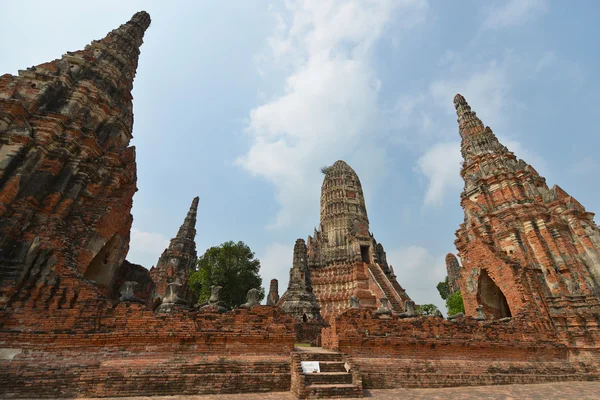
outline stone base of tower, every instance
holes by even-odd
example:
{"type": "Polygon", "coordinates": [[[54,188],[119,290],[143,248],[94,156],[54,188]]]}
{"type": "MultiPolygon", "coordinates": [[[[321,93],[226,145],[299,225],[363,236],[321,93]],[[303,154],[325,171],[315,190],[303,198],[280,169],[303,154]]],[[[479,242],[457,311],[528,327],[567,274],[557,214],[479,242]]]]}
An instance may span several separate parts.
{"type": "Polygon", "coordinates": [[[357,262],[350,264],[336,264],[311,270],[311,280],[314,292],[319,301],[323,318],[329,321],[350,308],[350,299],[353,295],[360,300],[360,309],[375,310],[381,306],[380,298],[388,298],[393,312],[400,312],[404,311],[402,307],[403,299],[393,284],[377,264],[369,264],[362,262],[357,262]]]}

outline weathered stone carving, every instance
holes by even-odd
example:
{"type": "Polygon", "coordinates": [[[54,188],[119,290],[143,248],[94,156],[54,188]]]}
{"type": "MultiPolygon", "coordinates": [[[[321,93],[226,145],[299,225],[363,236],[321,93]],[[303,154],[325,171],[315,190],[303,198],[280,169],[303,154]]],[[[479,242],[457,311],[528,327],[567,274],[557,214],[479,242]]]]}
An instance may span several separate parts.
{"type": "Polygon", "coordinates": [[[211,295],[209,299],[200,306],[200,310],[210,311],[212,310],[220,312],[226,312],[227,310],[224,302],[220,300],[220,292],[223,287],[214,284],[211,288],[211,295]]]}
{"type": "Polygon", "coordinates": [[[474,317],[474,319],[479,321],[483,321],[487,319],[486,315],[484,311],[484,307],[482,305],[478,305],[476,309],[476,314],[474,317]]]}
{"type": "Polygon", "coordinates": [[[390,316],[392,315],[392,311],[389,307],[387,298],[383,297],[384,298],[380,298],[381,306],[375,311],[375,315],[380,316],[390,316]]]}
{"type": "Polygon", "coordinates": [[[143,303],[145,301],[135,296],[135,289],[139,284],[133,281],[125,281],[120,290],[120,302],[134,302],[143,303]]]}
{"type": "Polygon", "coordinates": [[[350,299],[350,308],[360,309],[360,300],[359,298],[355,296],[351,296],[350,299]]]}
{"type": "Polygon", "coordinates": [[[443,318],[443,315],[441,311],[439,310],[435,310],[433,314],[434,317],[438,317],[443,318]]]}
{"type": "Polygon", "coordinates": [[[457,313],[452,315],[449,315],[447,318],[449,321],[461,318],[465,316],[466,315],[462,312],[457,313]]]}
{"type": "Polygon", "coordinates": [[[239,308],[248,309],[260,304],[258,299],[259,295],[259,290],[255,288],[248,290],[247,297],[247,302],[239,306],[241,307],[239,308]]]}
{"type": "Polygon", "coordinates": [[[172,282],[167,285],[166,294],[162,299],[162,303],[157,307],[157,312],[162,313],[172,312],[177,309],[181,309],[185,307],[187,303],[185,299],[184,299],[179,296],[183,289],[183,285],[178,282],[172,282]]]}
{"type": "Polygon", "coordinates": [[[405,303],[405,312],[398,315],[401,318],[406,318],[415,317],[417,314],[415,309],[415,305],[414,301],[410,300],[406,300],[405,303]]]}
{"type": "Polygon", "coordinates": [[[273,278],[270,282],[270,287],[266,305],[273,306],[275,306],[279,300],[278,287],[278,280],[273,278]]]}

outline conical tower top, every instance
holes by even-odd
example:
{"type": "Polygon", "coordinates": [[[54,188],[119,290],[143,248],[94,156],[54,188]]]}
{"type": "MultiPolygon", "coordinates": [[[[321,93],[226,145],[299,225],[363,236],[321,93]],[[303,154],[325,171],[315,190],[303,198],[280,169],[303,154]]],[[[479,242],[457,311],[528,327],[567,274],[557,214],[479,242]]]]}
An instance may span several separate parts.
{"type": "Polygon", "coordinates": [[[458,117],[459,131],[462,139],[469,135],[476,135],[484,132],[485,128],[482,122],[471,109],[471,108],[465,99],[461,94],[457,94],[454,98],[454,105],[458,117]]]}
{"type": "Polygon", "coordinates": [[[4,88],[4,98],[10,101],[18,101],[30,114],[55,116],[60,113],[62,120],[68,121],[70,129],[80,130],[85,134],[95,134],[100,144],[110,147],[127,146],[132,136],[133,119],[132,90],[144,34],[150,23],[150,15],[143,11],[137,13],[126,23],[106,35],[103,39],[93,41],[82,50],[67,53],[58,59],[19,71],[19,76],[4,75],[0,77],[0,87],[4,88]]]}
{"type": "Polygon", "coordinates": [[[197,210],[199,202],[199,198],[197,195],[193,200],[189,210],[183,223],[179,229],[176,238],[183,239],[194,240],[196,233],[195,227],[197,219],[197,210]]]}

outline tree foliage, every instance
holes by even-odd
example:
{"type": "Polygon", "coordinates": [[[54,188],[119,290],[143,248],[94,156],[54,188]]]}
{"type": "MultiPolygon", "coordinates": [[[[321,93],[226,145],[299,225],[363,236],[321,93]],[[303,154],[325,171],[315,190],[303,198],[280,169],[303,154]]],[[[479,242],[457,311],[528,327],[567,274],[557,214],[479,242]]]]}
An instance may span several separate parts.
{"type": "Polygon", "coordinates": [[[425,316],[432,315],[439,309],[433,304],[424,304],[420,305],[417,305],[415,308],[416,313],[420,316],[422,315],[425,316]]]}
{"type": "Polygon", "coordinates": [[[446,276],[445,280],[441,282],[438,283],[437,288],[438,291],[442,299],[447,300],[447,299],[450,295],[450,288],[448,278],[448,276],[446,276]]]}
{"type": "Polygon", "coordinates": [[[218,246],[209,248],[198,260],[198,270],[191,275],[189,280],[190,288],[198,294],[200,304],[204,302],[211,296],[211,286],[216,285],[221,286],[220,299],[230,308],[234,308],[246,302],[247,292],[253,288],[259,289],[259,300],[264,299],[264,290],[262,286],[262,280],[259,274],[260,262],[248,246],[241,241],[236,243],[229,241],[218,246]]]}
{"type": "Polygon", "coordinates": [[[321,171],[325,176],[330,168],[330,166],[325,166],[321,167],[320,171],[321,171]]]}
{"type": "Polygon", "coordinates": [[[450,316],[461,312],[463,313],[465,312],[463,300],[462,295],[460,291],[456,291],[448,296],[446,300],[446,307],[448,311],[448,316],[450,316]]]}

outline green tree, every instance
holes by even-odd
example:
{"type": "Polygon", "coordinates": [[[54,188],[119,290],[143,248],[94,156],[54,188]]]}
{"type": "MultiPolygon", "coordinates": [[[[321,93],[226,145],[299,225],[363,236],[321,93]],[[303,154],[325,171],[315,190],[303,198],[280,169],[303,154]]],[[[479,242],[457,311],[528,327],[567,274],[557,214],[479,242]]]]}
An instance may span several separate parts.
{"type": "Polygon", "coordinates": [[[446,276],[445,280],[441,282],[438,283],[437,288],[438,291],[442,299],[446,300],[449,297],[450,293],[450,288],[448,280],[448,277],[446,276]]]}
{"type": "Polygon", "coordinates": [[[200,304],[204,302],[211,296],[211,286],[216,285],[221,286],[220,299],[230,308],[234,308],[246,302],[246,296],[248,291],[253,288],[260,289],[259,300],[264,299],[264,290],[262,286],[262,280],[259,274],[260,262],[248,246],[241,241],[236,243],[230,240],[217,247],[210,247],[198,260],[198,270],[191,275],[189,281],[190,286],[198,295],[200,304]]]}
{"type": "Polygon", "coordinates": [[[325,166],[321,167],[320,171],[321,171],[325,176],[330,168],[330,166],[325,166]]]}
{"type": "Polygon", "coordinates": [[[425,316],[429,315],[433,315],[438,309],[434,304],[425,304],[421,305],[417,305],[415,308],[417,315],[421,315],[425,316]]]}
{"type": "Polygon", "coordinates": [[[463,313],[465,312],[463,300],[462,295],[460,291],[456,291],[448,296],[446,300],[446,307],[448,311],[448,316],[450,316],[461,312],[463,313]]]}

